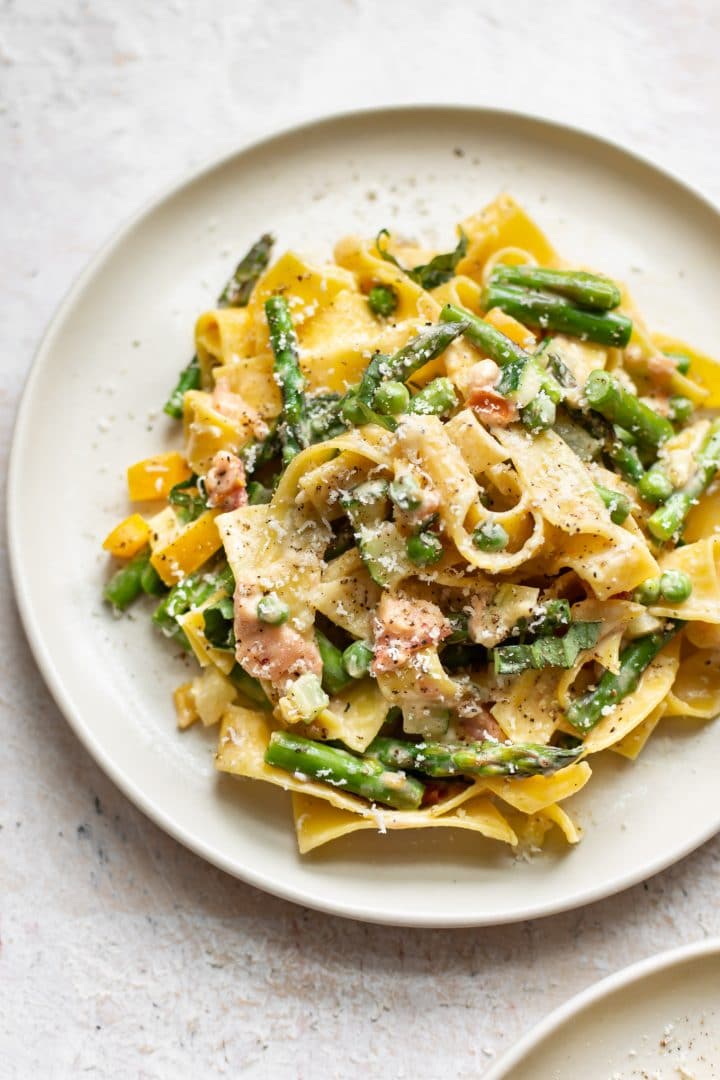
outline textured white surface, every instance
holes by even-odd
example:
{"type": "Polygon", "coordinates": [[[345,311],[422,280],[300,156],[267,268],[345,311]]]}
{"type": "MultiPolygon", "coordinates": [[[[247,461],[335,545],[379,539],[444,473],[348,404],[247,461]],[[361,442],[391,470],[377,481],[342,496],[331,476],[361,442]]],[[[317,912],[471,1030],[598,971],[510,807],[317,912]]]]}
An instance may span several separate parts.
{"type": "MultiPolygon", "coordinates": [[[[475,1075],[534,1021],[589,982],[642,956],[719,931],[720,843],[716,840],[669,872],[617,898],[534,924],[479,931],[404,931],[359,925],[310,913],[258,893],[205,865],[151,826],[108,782],[78,743],[51,701],[29,656],[3,571],[0,587],[7,615],[0,630],[0,825],[0,1076],[169,1076],[255,1075],[277,1077],[475,1075]]],[[[464,101],[533,110],[610,135],[654,157],[720,200],[720,148],[715,139],[719,86],[720,13],[713,0],[697,2],[516,3],[402,2],[214,3],[211,19],[200,17],[205,5],[177,2],[71,3],[25,0],[0,7],[0,140],[4,252],[0,267],[5,305],[0,356],[1,456],[5,460],[16,402],[37,341],[62,293],[110,230],[182,171],[267,130],[329,109],[418,100],[464,101]]]]}

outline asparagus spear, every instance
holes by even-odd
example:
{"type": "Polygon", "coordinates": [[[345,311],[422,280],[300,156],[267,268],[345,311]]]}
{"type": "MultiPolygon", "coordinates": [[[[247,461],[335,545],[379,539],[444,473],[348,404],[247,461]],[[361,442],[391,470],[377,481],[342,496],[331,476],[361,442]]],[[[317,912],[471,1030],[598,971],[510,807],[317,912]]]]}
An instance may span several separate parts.
{"type": "Polygon", "coordinates": [[[236,663],[230,673],[229,677],[240,693],[254,705],[266,711],[270,710],[272,706],[264,692],[260,683],[257,679],[249,675],[240,665],[236,663]]]}
{"type": "Polygon", "coordinates": [[[534,398],[525,406],[521,410],[521,420],[531,434],[536,435],[545,431],[552,427],[556,419],[556,405],[544,390],[540,390],[534,398]]]}
{"type": "MultiPolygon", "coordinates": [[[[587,431],[588,440],[585,447],[579,449],[568,439],[569,444],[583,460],[595,460],[600,452],[605,454],[618,473],[631,484],[638,486],[645,475],[645,469],[635,446],[633,436],[618,426],[614,426],[599,414],[591,411],[583,412],[566,407],[571,417],[570,423],[587,431]]],[[[563,436],[562,429],[557,432],[563,436]]]]}
{"type": "Polygon", "coordinates": [[[664,502],[673,492],[673,484],[665,472],[662,464],[657,462],[641,477],[637,486],[640,493],[646,501],[656,504],[664,502]]]}
{"type": "Polygon", "coordinates": [[[283,462],[286,466],[310,441],[306,403],[304,395],[305,380],[300,370],[297,341],[287,300],[283,296],[274,295],[264,303],[271,344],[274,356],[274,376],[280,388],[283,400],[282,420],[279,426],[283,462]]]}
{"type": "Polygon", "coordinates": [[[185,636],[177,622],[178,617],[199,606],[216,591],[223,589],[229,593],[234,589],[234,580],[231,568],[227,566],[215,576],[199,571],[186,577],[172,588],[155,610],[152,617],[154,623],[167,635],[175,637],[184,643],[185,636]]]}
{"type": "Polygon", "coordinates": [[[444,321],[426,328],[413,338],[391,357],[377,356],[371,361],[362,378],[357,394],[361,400],[371,404],[377,389],[382,382],[392,380],[404,383],[416,372],[438,356],[466,329],[466,319],[462,319],[455,321],[444,321]]]}
{"type": "MultiPolygon", "coordinates": [[[[336,394],[319,394],[305,397],[305,403],[309,426],[308,442],[313,443],[335,437],[347,429],[339,413],[340,396],[336,394]]],[[[244,464],[246,474],[249,478],[264,465],[271,461],[281,453],[281,445],[279,423],[274,421],[264,439],[253,439],[239,452],[244,464]]]]}
{"type": "Polygon", "coordinates": [[[148,561],[141,574],[141,588],[147,595],[158,596],[163,596],[167,593],[168,589],[160,576],[150,562],[148,561]]]}
{"type": "Polygon", "coordinates": [[[444,321],[423,330],[392,356],[376,355],[368,366],[359,384],[347,392],[341,403],[341,414],[351,423],[358,425],[371,422],[380,424],[391,430],[395,429],[396,423],[393,417],[381,414],[375,410],[375,395],[383,383],[390,381],[404,383],[416,372],[438,356],[466,329],[467,320],[444,321]]]}
{"type": "Polygon", "coordinates": [[[606,312],[600,313],[586,310],[573,304],[562,296],[498,283],[491,281],[484,291],[483,301],[486,309],[498,307],[525,324],[555,331],[610,346],[623,347],[628,343],[632,330],[632,321],[624,315],[606,312]]]}
{"type": "Polygon", "coordinates": [[[370,756],[360,757],[344,750],[283,731],[274,731],[265,753],[265,763],[290,773],[299,774],[319,780],[377,803],[385,804],[397,809],[417,809],[422,801],[425,786],[419,781],[385,765],[370,756]]]}
{"type": "Polygon", "coordinates": [[[488,777],[503,776],[517,777],[552,774],[575,761],[582,749],[565,749],[529,743],[507,744],[491,740],[466,744],[445,744],[423,741],[417,743],[379,736],[367,747],[366,755],[389,767],[419,771],[435,778],[460,775],[488,777]]]}
{"type": "Polygon", "coordinates": [[[322,662],[322,687],[330,695],[338,694],[350,684],[352,680],[345,667],[342,651],[338,648],[316,627],[315,632],[315,637],[322,662]]]}
{"type": "Polygon", "coordinates": [[[635,447],[626,445],[619,441],[610,441],[606,447],[606,453],[622,477],[638,487],[645,474],[645,470],[635,447]]]}
{"type": "Polygon", "coordinates": [[[218,307],[246,307],[255,285],[264,271],[268,266],[275,238],[267,232],[251,247],[238,264],[232,276],[226,285],[218,300],[218,307]]]}
{"type": "Polygon", "coordinates": [[[261,467],[271,461],[281,453],[281,443],[278,423],[274,422],[265,438],[259,440],[253,439],[238,452],[245,468],[246,476],[250,477],[261,467]]]}
{"type": "Polygon", "coordinates": [[[489,357],[502,367],[502,375],[496,391],[515,400],[522,394],[524,401],[520,418],[531,433],[538,434],[552,426],[556,418],[556,406],[563,398],[563,388],[550,370],[544,367],[537,355],[530,355],[489,324],[454,305],[446,305],[441,312],[440,320],[449,320],[461,317],[466,318],[469,324],[464,333],[468,340],[487,353],[489,357]]]}
{"type": "Polygon", "coordinates": [[[583,733],[590,732],[604,716],[608,715],[620,701],[635,691],[644,672],[662,649],[681,628],[682,622],[673,622],[665,631],[654,633],[635,639],[620,654],[620,668],[617,674],[606,670],[595,688],[573,702],[566,712],[566,718],[575,729],[583,733]]]}
{"type": "Polygon", "coordinates": [[[690,511],[710,485],[720,468],[720,417],[711,424],[707,435],[696,457],[696,470],[684,487],[670,495],[666,502],[651,515],[647,523],[648,529],[657,540],[666,541],[680,533],[690,511]]]}
{"type": "Polygon", "coordinates": [[[439,317],[441,322],[450,323],[467,323],[463,333],[468,340],[483,351],[501,367],[515,361],[523,367],[530,355],[490,324],[466,310],[455,305],[447,304],[442,309],[439,317]]]}
{"type": "MultiPolygon", "coordinates": [[[[357,388],[349,390],[341,401],[340,410],[343,419],[349,424],[357,426],[373,423],[392,431],[396,431],[397,423],[394,417],[386,408],[386,395],[381,384],[378,388],[379,397],[376,408],[372,407],[358,396],[357,388]]],[[[393,386],[399,385],[393,381],[393,386]]]]}
{"type": "Polygon", "coordinates": [[[194,355],[188,365],[181,371],[176,384],[164,406],[164,412],[175,419],[182,419],[184,394],[190,390],[199,389],[201,384],[201,373],[197,355],[194,355]]]}
{"type": "Polygon", "coordinates": [[[691,417],[695,409],[694,403],[688,398],[683,395],[673,395],[669,401],[669,417],[675,426],[681,426],[687,423],[691,417]]]}
{"type": "Polygon", "coordinates": [[[562,357],[558,352],[557,345],[554,338],[547,338],[542,343],[537,352],[547,352],[548,357],[547,364],[548,370],[552,372],[560,386],[566,389],[576,388],[578,384],[576,379],[562,357]]]}
{"type": "Polygon", "coordinates": [[[491,282],[503,285],[519,286],[557,293],[584,307],[607,310],[617,307],[621,301],[621,292],[611,280],[591,273],[574,270],[561,270],[532,266],[497,265],[492,274],[491,282]]]}
{"type": "Polygon", "coordinates": [[[672,424],[624,388],[614,376],[603,370],[593,370],[584,387],[584,397],[589,407],[598,412],[608,420],[632,433],[640,443],[648,447],[654,447],[663,443],[674,434],[672,424]]]}
{"type": "Polygon", "coordinates": [[[143,590],[142,583],[143,574],[148,566],[151,552],[149,546],[141,551],[124,566],[113,575],[104,588],[104,598],[119,611],[125,611],[143,590]]]}
{"type": "MultiPolygon", "coordinates": [[[[232,277],[226,285],[218,300],[218,307],[241,307],[246,306],[256,282],[269,263],[274,238],[269,234],[264,234],[250,249],[239,263],[232,277]]],[[[182,416],[184,395],[187,391],[200,388],[201,382],[201,374],[197,356],[195,356],[181,373],[176,386],[170,395],[163,409],[171,417],[179,420],[182,416]]]]}
{"type": "Polygon", "coordinates": [[[531,379],[538,392],[544,392],[555,405],[563,399],[563,389],[560,383],[540,360],[540,350],[535,354],[528,353],[490,324],[459,307],[448,304],[441,310],[440,321],[467,320],[469,324],[464,333],[469,341],[481,349],[502,368],[502,376],[497,388],[499,393],[512,397],[525,379],[531,379]]]}

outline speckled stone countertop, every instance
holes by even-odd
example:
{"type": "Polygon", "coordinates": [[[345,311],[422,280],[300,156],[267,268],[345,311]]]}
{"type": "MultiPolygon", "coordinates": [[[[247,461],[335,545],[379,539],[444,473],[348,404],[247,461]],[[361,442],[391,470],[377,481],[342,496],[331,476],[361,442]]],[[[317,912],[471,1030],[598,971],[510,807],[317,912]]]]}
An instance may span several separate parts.
{"type": "MultiPolygon", "coordinates": [[[[264,895],[206,865],[153,826],[114,788],[80,745],[49,697],[28,650],[10,592],[3,532],[0,636],[0,1077],[204,1077],[238,1075],[279,1078],[476,1076],[546,1012],[610,971],[666,948],[720,932],[720,839],[663,874],[604,903],[531,924],[484,930],[414,931],[362,925],[314,913],[264,895]]],[[[356,106],[431,100],[488,104],[530,110],[608,135],[660,161],[719,200],[720,9],[714,0],[608,0],[603,4],[443,0],[318,0],[311,4],[219,0],[209,5],[179,1],[4,0],[0,5],[0,122],[3,312],[0,369],[0,465],[5,469],[15,408],[37,343],[60,298],[96,248],[124,218],[185,170],[266,131],[323,112],[356,106]]]]}

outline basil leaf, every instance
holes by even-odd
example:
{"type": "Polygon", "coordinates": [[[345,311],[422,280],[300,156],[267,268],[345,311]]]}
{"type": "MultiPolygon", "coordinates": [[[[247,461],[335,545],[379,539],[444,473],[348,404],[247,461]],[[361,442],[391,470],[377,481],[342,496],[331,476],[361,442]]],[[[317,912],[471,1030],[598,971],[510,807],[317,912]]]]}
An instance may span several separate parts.
{"type": "Polygon", "coordinates": [[[468,246],[468,237],[460,228],[460,238],[456,247],[453,251],[436,255],[426,264],[422,264],[412,268],[404,268],[395,257],[385,247],[381,246],[381,240],[387,240],[390,235],[388,229],[382,229],[378,234],[376,240],[376,247],[381,257],[396,266],[424,289],[431,290],[445,283],[453,277],[457,265],[467,252],[468,246]]]}

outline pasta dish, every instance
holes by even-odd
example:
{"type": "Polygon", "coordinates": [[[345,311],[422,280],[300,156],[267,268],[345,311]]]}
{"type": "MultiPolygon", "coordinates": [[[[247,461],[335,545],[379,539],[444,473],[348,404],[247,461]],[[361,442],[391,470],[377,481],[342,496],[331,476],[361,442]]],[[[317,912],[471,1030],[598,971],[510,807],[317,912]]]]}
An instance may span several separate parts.
{"type": "Polygon", "coordinates": [[[174,692],[178,725],[218,725],[217,769],[289,790],[300,853],[362,829],[462,828],[506,843],[539,846],[552,829],[574,844],[581,832],[562,804],[590,780],[594,755],[608,750],[634,760],[663,717],[713,718],[720,710],[720,444],[720,380],[715,362],[682,341],[648,331],[623,284],[563,259],[514,199],[505,194],[458,226],[455,248],[431,252],[383,229],[372,241],[351,236],[338,241],[332,263],[314,263],[291,251],[272,261],[273,237],[264,234],[245,255],[215,306],[197,319],[194,354],[164,409],[182,425],[183,449],[140,460],[128,469],[128,497],[139,506],[108,535],[103,545],[119,563],[104,589],[107,602],[123,612],[142,594],[153,598],[152,619],[161,632],[197,660],[200,672],[174,692]]]}

